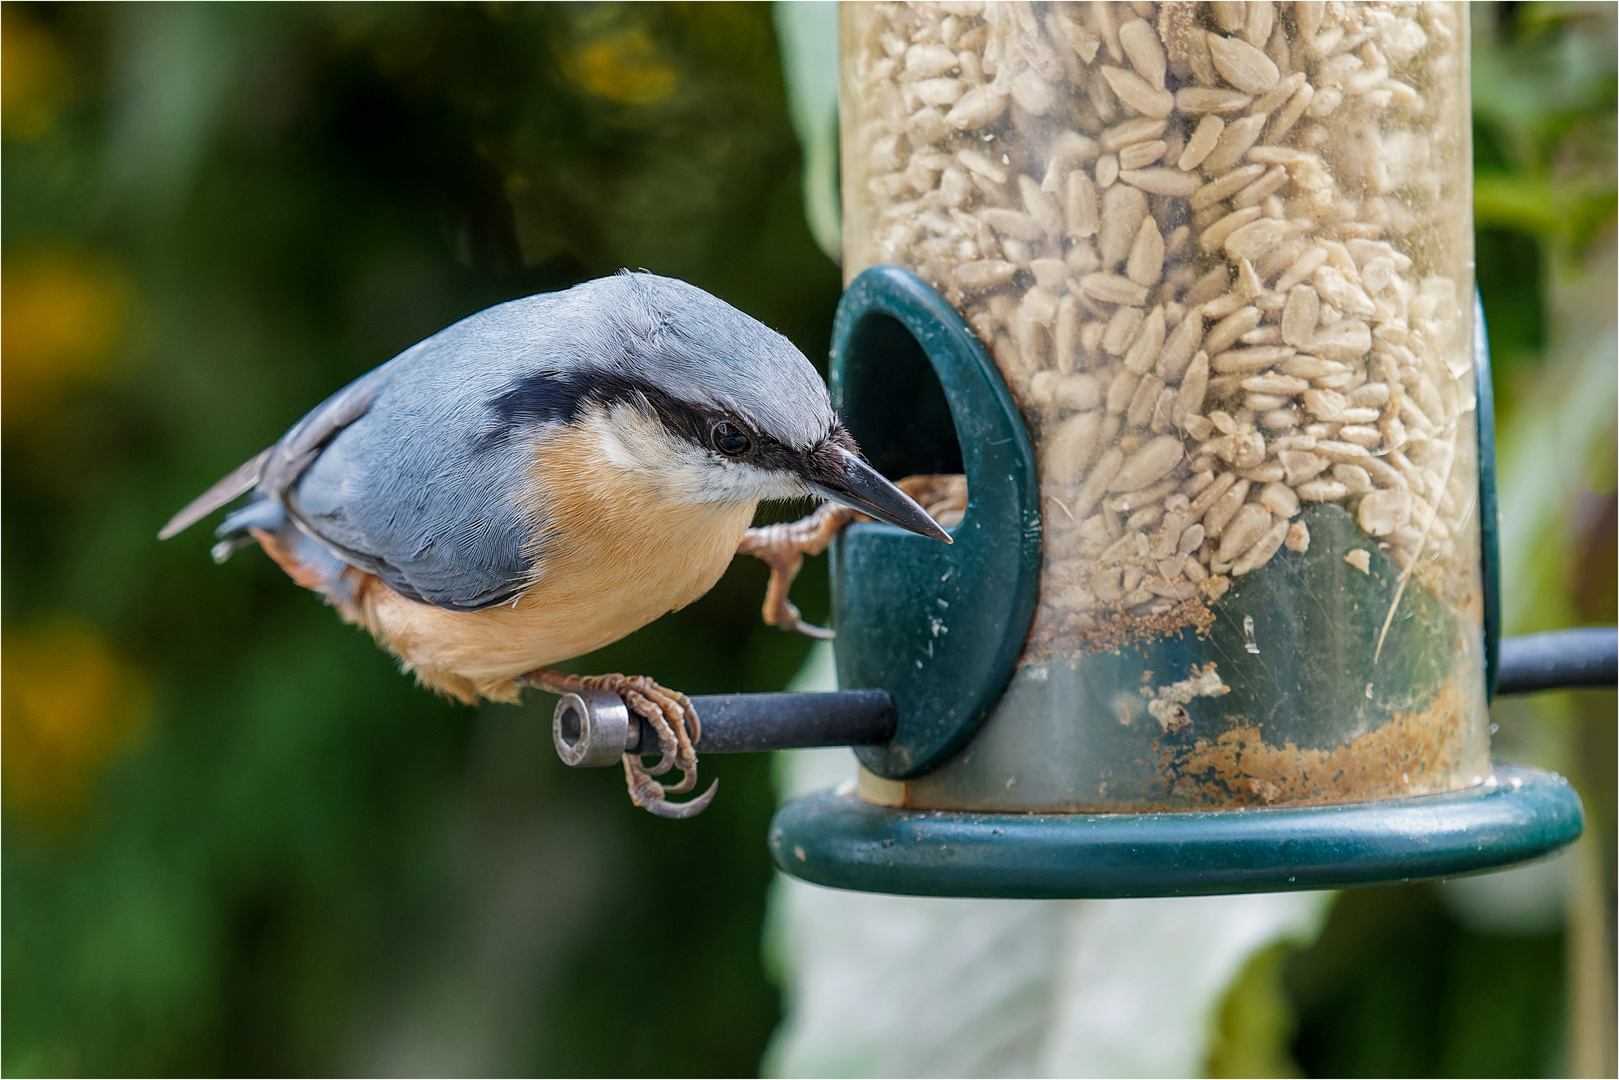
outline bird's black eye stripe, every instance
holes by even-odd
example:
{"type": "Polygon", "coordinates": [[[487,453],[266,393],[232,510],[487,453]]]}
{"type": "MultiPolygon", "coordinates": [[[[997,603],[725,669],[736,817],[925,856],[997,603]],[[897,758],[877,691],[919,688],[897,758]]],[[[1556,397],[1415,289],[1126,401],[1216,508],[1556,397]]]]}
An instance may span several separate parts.
{"type": "Polygon", "coordinates": [[[737,457],[747,452],[751,445],[751,440],[742,429],[730,421],[722,420],[712,426],[710,435],[711,441],[716,450],[728,456],[737,457]]]}

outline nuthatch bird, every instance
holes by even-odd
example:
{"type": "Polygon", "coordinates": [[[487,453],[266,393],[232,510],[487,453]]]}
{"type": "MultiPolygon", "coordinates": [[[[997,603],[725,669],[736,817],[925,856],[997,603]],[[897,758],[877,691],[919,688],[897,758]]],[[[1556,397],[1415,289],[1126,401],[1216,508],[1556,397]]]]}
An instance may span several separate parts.
{"type": "Polygon", "coordinates": [[[176,514],[158,535],[167,539],[243,494],[253,494],[219,526],[216,561],[255,540],[296,583],[321,594],[346,620],[365,628],[426,686],[461,701],[516,701],[520,687],[616,692],[657,734],[662,758],[650,768],[626,753],[624,766],[633,801],[661,817],[687,817],[707,806],[715,787],[682,804],[664,798],[695,789],[699,721],[687,698],[643,676],[561,674],[550,666],[607,645],[709,591],[740,547],[772,562],[768,621],[798,627],[785,587],[804,552],[819,550],[851,510],[948,543],[948,534],[909,496],[863,461],[809,361],[781,335],[692,285],[646,273],[628,273],[502,304],[462,320],[359,378],[315,408],[277,441],[176,514]],[[749,531],[758,503],[811,495],[843,504],[794,526],[749,531]],[[666,787],[656,780],[675,766],[682,782],[666,787]]]}

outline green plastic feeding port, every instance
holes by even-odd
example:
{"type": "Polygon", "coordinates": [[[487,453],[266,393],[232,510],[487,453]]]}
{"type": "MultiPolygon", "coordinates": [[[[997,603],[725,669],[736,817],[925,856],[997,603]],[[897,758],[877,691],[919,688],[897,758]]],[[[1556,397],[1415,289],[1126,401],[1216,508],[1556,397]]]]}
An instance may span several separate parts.
{"type": "Polygon", "coordinates": [[[1447,443],[1369,465],[1341,440],[1284,431],[1301,472],[1315,466],[1336,488],[1268,474],[1271,462],[1233,468],[1221,431],[1192,432],[1123,415],[1080,376],[1012,386],[957,309],[909,269],[876,265],[853,280],[836,314],[831,362],[835,404],[872,462],[888,476],[963,471],[970,501],[948,547],[876,523],[851,526],[832,549],[837,672],[844,689],[887,689],[898,719],[892,741],[859,749],[859,783],[792,802],[777,812],[769,839],[776,864],[791,875],[832,887],[933,896],[1120,897],[1320,888],[1476,873],[1540,857],[1577,838],[1583,825],[1579,800],[1565,780],[1539,770],[1491,766],[1486,707],[1497,654],[1493,453],[1487,353],[1481,312],[1471,318],[1473,368],[1427,407],[1448,419],[1447,443]],[[1380,467],[1411,473],[1354,497],[1345,488],[1380,467]]]}

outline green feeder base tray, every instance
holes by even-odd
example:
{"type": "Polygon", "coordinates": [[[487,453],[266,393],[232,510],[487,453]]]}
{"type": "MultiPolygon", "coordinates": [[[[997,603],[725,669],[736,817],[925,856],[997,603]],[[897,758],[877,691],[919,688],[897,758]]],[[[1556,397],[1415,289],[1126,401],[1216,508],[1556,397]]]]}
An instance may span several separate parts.
{"type": "Polygon", "coordinates": [[[867,803],[855,795],[826,792],[795,800],[777,812],[769,834],[773,860],[788,874],[816,884],[865,891],[925,896],[1032,898],[1114,898],[1320,889],[1456,876],[1504,867],[1543,856],[1577,839],[1584,825],[1581,804],[1573,788],[1561,776],[1531,768],[1498,766],[1490,780],[1476,787],[1442,794],[1339,805],[1194,812],[1079,814],[1007,814],[910,810],[867,803]]]}

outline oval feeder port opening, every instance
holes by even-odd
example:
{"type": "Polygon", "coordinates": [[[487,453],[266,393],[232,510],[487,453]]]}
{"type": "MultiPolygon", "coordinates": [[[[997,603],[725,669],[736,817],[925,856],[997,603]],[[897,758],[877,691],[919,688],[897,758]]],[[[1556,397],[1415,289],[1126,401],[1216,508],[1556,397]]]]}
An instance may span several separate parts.
{"type": "Polygon", "coordinates": [[[859,321],[842,352],[879,358],[881,362],[842,366],[832,388],[841,416],[869,463],[892,482],[916,475],[964,473],[962,453],[949,400],[924,347],[900,319],[876,311],[859,321]]]}

